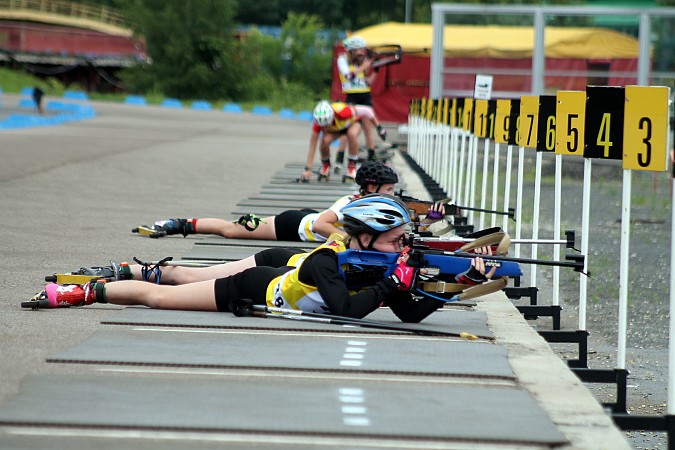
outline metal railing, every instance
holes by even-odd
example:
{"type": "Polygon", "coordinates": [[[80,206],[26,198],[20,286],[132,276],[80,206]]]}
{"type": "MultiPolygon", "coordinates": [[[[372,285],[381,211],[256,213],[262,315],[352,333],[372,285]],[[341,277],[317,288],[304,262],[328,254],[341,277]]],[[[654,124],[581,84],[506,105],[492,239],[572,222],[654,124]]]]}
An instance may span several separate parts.
{"type": "Polygon", "coordinates": [[[22,11],[36,13],[60,15],[74,18],[91,20],[119,27],[128,28],[128,24],[123,15],[104,7],[86,5],[73,2],[58,0],[0,0],[0,12],[6,10],[18,12],[22,11]]]}

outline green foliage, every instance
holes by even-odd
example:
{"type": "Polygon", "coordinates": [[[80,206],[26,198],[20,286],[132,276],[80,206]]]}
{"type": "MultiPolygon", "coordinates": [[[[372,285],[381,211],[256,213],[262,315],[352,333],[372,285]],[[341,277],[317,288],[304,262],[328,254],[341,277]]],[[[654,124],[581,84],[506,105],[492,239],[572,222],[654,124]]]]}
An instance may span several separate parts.
{"type": "Polygon", "coordinates": [[[264,35],[254,27],[239,47],[241,55],[246,55],[246,62],[249,72],[238,91],[231,98],[238,100],[268,100],[273,103],[285,98],[290,102],[286,105],[291,108],[293,103],[299,99],[313,99],[321,94],[326,96],[331,80],[332,50],[333,38],[316,38],[323,26],[316,16],[289,14],[287,21],[283,22],[280,38],[264,35]]]}
{"type": "Polygon", "coordinates": [[[156,89],[171,97],[212,99],[228,97],[235,93],[239,83],[246,74],[241,72],[246,65],[236,47],[236,42],[228,31],[232,25],[236,0],[136,0],[128,5],[127,14],[135,19],[135,31],[145,39],[148,53],[152,59],[151,64],[129,70],[121,76],[131,91],[144,92],[150,89],[156,89]]]}
{"type": "Polygon", "coordinates": [[[128,14],[136,18],[137,32],[144,37],[152,62],[123,71],[119,76],[130,91],[137,93],[160,92],[167,96],[182,99],[196,98],[210,100],[228,99],[238,101],[269,100],[273,91],[278,98],[294,98],[313,97],[331,84],[332,39],[316,39],[323,25],[316,16],[290,13],[283,25],[280,39],[262,35],[255,29],[239,43],[228,30],[232,29],[235,1],[231,0],[136,0],[128,6],[128,14]]]}
{"type": "Polygon", "coordinates": [[[65,90],[64,85],[54,78],[41,79],[31,74],[23,72],[0,67],[0,88],[5,92],[17,93],[26,87],[39,87],[48,95],[62,95],[65,90]]]}
{"type": "Polygon", "coordinates": [[[330,84],[332,73],[331,68],[333,43],[337,36],[328,39],[320,37],[319,32],[323,26],[317,16],[289,13],[287,20],[283,23],[280,39],[283,46],[281,55],[283,72],[279,78],[300,83],[315,91],[330,84]]]}

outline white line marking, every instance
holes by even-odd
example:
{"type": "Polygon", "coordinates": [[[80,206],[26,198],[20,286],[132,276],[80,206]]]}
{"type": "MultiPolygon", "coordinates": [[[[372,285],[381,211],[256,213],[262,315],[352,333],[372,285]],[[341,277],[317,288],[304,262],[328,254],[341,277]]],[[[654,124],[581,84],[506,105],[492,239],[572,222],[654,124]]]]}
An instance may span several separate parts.
{"type": "Polygon", "coordinates": [[[342,413],[345,414],[355,414],[353,415],[362,414],[366,414],[367,412],[367,408],[363,406],[342,405],[342,413]]]}
{"type": "Polygon", "coordinates": [[[347,347],[345,350],[345,352],[354,353],[363,353],[367,350],[365,348],[359,347],[347,347]]]}
{"type": "Polygon", "coordinates": [[[368,426],[370,425],[370,421],[368,417],[354,416],[346,416],[342,418],[345,425],[352,426],[368,426]]]}
{"type": "Polygon", "coordinates": [[[345,403],[363,403],[364,401],[364,397],[359,395],[356,396],[342,395],[339,398],[340,402],[345,403]]]}
{"type": "Polygon", "coordinates": [[[362,396],[364,392],[365,391],[361,388],[344,388],[344,387],[339,389],[339,393],[343,395],[355,395],[362,396]]]}
{"type": "Polygon", "coordinates": [[[344,366],[359,367],[362,365],[362,361],[348,360],[344,360],[340,361],[340,366],[344,366]]]}

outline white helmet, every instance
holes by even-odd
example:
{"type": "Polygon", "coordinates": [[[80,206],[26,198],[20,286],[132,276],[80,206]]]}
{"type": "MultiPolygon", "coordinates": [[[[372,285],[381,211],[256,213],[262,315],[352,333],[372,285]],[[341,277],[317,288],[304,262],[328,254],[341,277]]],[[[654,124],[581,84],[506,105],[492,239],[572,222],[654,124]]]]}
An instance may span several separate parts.
{"type": "Polygon", "coordinates": [[[353,50],[363,49],[367,47],[365,40],[358,36],[351,36],[353,37],[346,38],[343,43],[345,49],[350,51],[353,50]]]}
{"type": "Polygon", "coordinates": [[[318,103],[314,109],[313,113],[313,117],[315,121],[319,126],[324,127],[329,125],[333,123],[334,117],[334,111],[330,103],[324,100],[318,103]]]}

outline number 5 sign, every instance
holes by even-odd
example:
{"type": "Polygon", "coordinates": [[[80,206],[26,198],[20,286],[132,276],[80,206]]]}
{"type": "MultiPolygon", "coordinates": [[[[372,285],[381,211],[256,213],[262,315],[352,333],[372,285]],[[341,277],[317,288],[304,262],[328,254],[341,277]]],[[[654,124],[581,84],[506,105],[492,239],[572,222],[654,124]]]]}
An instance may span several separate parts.
{"type": "Polygon", "coordinates": [[[669,87],[625,86],[625,105],[623,135],[624,143],[622,165],[623,169],[628,169],[652,171],[663,171],[667,170],[668,153],[667,148],[669,87]]]}
{"type": "Polygon", "coordinates": [[[583,156],[586,95],[585,91],[557,91],[557,97],[556,120],[556,141],[555,150],[556,154],[583,156]]]}

